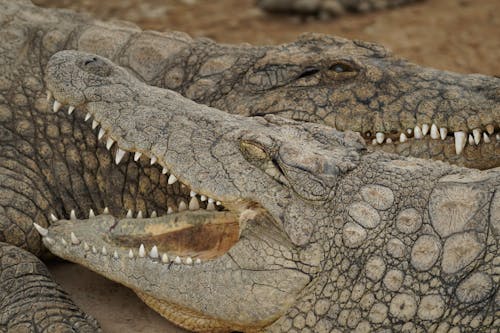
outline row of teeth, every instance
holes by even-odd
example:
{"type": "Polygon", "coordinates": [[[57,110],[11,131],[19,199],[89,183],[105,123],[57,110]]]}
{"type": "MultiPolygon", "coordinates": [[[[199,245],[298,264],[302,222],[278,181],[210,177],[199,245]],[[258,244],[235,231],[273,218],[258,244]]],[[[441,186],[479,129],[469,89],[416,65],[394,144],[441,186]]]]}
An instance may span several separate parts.
{"type": "MultiPolygon", "coordinates": [[[[175,258],[171,257],[166,253],[160,254],[156,245],[152,247],[148,254],[143,244],[141,244],[137,252],[134,252],[131,248],[127,254],[123,254],[122,256],[127,257],[131,260],[135,258],[149,258],[156,262],[160,262],[166,264],[170,264],[170,263],[191,265],[196,264],[201,264],[201,259],[197,257],[194,261],[190,256],[183,258],[176,256],[175,258]]],[[[70,234],[70,240],[71,246],[83,246],[84,252],[92,252],[94,255],[99,253],[105,256],[110,255],[115,259],[120,259],[120,255],[116,249],[112,253],[104,246],[98,251],[96,247],[84,241],[82,242],[72,231],[70,234]]],[[[36,223],[33,223],[34,227],[47,243],[54,244],[55,240],[49,236],[49,231],[36,223]]],[[[64,238],[60,238],[60,243],[64,246],[68,246],[69,244],[64,238]]]]}
{"type": "MultiPolygon", "coordinates": [[[[199,201],[203,202],[207,201],[206,210],[216,210],[215,205],[220,206],[221,202],[208,197],[204,195],[200,195],[198,200],[198,194],[191,190],[190,195],[191,198],[188,204],[182,200],[179,202],[178,207],[168,207],[167,214],[188,210],[188,209],[192,211],[200,209],[200,205],[199,201]]],[[[117,147],[115,157],[115,164],[117,165],[121,162],[127,151],[117,147]]],[[[174,185],[178,180],[174,174],[170,173],[167,181],[168,185],[174,185]]],[[[64,106],[58,101],[54,99],[53,108],[53,112],[56,113],[64,106]]],[[[108,137],[106,139],[106,147],[109,151],[115,142],[112,138],[108,137]]],[[[99,141],[104,138],[106,134],[103,128],[99,128],[97,137],[99,141]]],[[[143,154],[140,152],[134,152],[134,161],[138,162],[143,154]]],[[[100,126],[96,120],[92,120],[92,129],[96,129],[100,126]]],[[[156,164],[158,160],[155,156],[150,158],[150,165],[156,164]]],[[[74,111],[76,107],[70,106],[68,108],[68,114],[71,115],[74,111]]],[[[166,176],[169,172],[167,168],[163,166],[162,174],[166,176]]],[[[87,121],[91,119],[91,116],[88,112],[83,120],[87,121]]],[[[52,93],[49,91],[47,95],[47,99],[49,102],[52,98],[52,93]]],[[[132,212],[130,209],[127,214],[128,219],[132,217],[132,212]]],[[[139,211],[138,216],[142,216],[142,212],[139,211]]]]}
{"type": "MultiPolygon", "coordinates": [[[[478,128],[473,130],[471,134],[464,131],[460,131],[454,132],[455,148],[456,154],[460,155],[463,151],[467,143],[471,146],[478,146],[481,142],[488,143],[492,142],[490,136],[494,134],[495,130],[494,125],[488,124],[484,132],[478,128]]],[[[412,129],[407,129],[407,134],[403,133],[399,134],[399,142],[403,143],[407,141],[409,136],[413,134],[413,138],[419,140],[424,138],[428,133],[433,140],[446,140],[448,133],[448,129],[443,127],[439,128],[433,123],[430,127],[427,123],[421,126],[416,126],[412,129]]],[[[374,139],[371,140],[373,145],[383,144],[384,142],[389,144],[394,142],[391,138],[386,138],[384,133],[380,132],[377,132],[374,139]]],[[[496,133],[496,140],[500,142],[500,133],[496,133]]]]}

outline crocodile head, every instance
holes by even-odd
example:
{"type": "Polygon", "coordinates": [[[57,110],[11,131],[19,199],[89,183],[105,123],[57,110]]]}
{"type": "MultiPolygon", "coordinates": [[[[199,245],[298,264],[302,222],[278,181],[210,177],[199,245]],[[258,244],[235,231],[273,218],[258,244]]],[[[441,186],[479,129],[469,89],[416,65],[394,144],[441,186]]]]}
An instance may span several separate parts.
{"type": "Polygon", "coordinates": [[[300,123],[269,115],[263,118],[235,116],[189,101],[174,92],[145,85],[124,70],[104,58],[74,51],[64,51],[52,56],[47,69],[47,86],[58,103],[76,107],[77,112],[88,112],[101,128],[102,138],[113,144],[117,164],[125,154],[141,153],[152,158],[176,179],[191,190],[191,195],[179,200],[190,203],[159,217],[134,219],[106,214],[84,220],[57,221],[45,233],[44,244],[56,255],[81,264],[136,291],[145,302],[173,322],[191,330],[207,332],[246,331],[259,330],[279,318],[294,304],[317,273],[325,254],[320,234],[312,231],[330,223],[331,208],[326,203],[333,200],[338,178],[356,166],[364,146],[361,138],[353,132],[342,133],[330,128],[311,123],[300,123]]]}
{"type": "Polygon", "coordinates": [[[469,167],[484,169],[500,166],[500,79],[483,75],[467,75],[426,68],[408,62],[393,55],[380,45],[318,34],[306,34],[293,43],[261,49],[259,56],[248,60],[248,50],[241,51],[243,60],[223,73],[212,73],[204,67],[195,77],[194,83],[185,90],[188,97],[230,112],[245,115],[263,115],[272,113],[295,120],[322,123],[342,131],[349,130],[359,132],[371,149],[397,153],[401,155],[442,160],[469,167]],[[222,87],[208,97],[198,98],[195,87],[205,87],[209,91],[211,79],[216,87],[222,87]],[[224,88],[228,83],[231,87],[226,94],[224,88]],[[211,100],[213,94],[219,101],[211,100]]]}

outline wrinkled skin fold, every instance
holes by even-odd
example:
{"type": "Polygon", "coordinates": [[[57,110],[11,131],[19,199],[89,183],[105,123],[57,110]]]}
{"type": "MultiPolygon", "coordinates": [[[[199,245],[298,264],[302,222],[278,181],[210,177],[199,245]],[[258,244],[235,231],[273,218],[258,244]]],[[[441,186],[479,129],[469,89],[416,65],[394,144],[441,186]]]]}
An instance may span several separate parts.
{"type": "MultiPolygon", "coordinates": [[[[228,332],[232,330],[282,332],[308,327],[315,332],[334,329],[346,330],[415,329],[424,331],[489,330],[499,326],[498,261],[500,198],[500,170],[478,171],[455,167],[445,164],[366,150],[361,137],[351,132],[339,132],[325,126],[286,120],[273,116],[250,118],[232,115],[194,103],[173,92],[146,85],[107,59],[81,52],[65,51],[52,56],[47,68],[46,82],[55,99],[64,105],[74,105],[81,113],[89,112],[120,149],[132,153],[145,149],[191,190],[221,201],[225,210],[240,217],[240,239],[225,254],[196,264],[162,262],[153,249],[141,257],[141,252],[112,241],[115,226],[129,230],[132,239],[136,230],[126,226],[132,222],[105,215],[87,220],[58,221],[49,228],[43,242],[54,254],[81,264],[133,289],[151,306],[165,316],[193,331],[228,332]],[[193,315],[192,320],[177,321],[173,307],[185,316],[193,315]],[[137,130],[138,124],[149,124],[149,136],[137,130]],[[84,242],[107,250],[95,253],[85,247],[84,242]],[[77,238],[71,245],[60,239],[77,238]],[[266,285],[262,291],[255,285],[266,285]],[[200,317],[205,325],[198,326],[200,317]],[[126,255],[132,249],[134,257],[126,255]]],[[[154,220],[153,225],[170,223],[194,212],[178,212],[154,220]]]]}

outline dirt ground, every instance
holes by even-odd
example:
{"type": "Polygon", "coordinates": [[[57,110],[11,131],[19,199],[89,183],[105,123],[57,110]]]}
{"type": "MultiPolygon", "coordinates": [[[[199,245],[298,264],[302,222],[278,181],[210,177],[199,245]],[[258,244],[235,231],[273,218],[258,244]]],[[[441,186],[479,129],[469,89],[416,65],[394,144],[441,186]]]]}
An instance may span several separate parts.
{"type": "MultiPolygon", "coordinates": [[[[86,12],[100,19],[117,19],[131,21],[144,28],[162,31],[173,30],[184,31],[195,37],[202,36],[212,38],[219,42],[232,43],[274,44],[292,41],[302,32],[320,32],[381,43],[400,55],[422,65],[465,73],[480,73],[500,76],[500,0],[429,0],[396,9],[361,15],[354,14],[326,21],[296,16],[279,16],[266,14],[253,6],[254,0],[61,0],[33,0],[36,4],[47,7],[69,8],[81,12],[86,12]]],[[[181,332],[147,307],[129,290],[105,279],[85,269],[69,263],[53,263],[50,267],[56,278],[83,309],[97,318],[102,325],[105,332],[181,332]]]]}

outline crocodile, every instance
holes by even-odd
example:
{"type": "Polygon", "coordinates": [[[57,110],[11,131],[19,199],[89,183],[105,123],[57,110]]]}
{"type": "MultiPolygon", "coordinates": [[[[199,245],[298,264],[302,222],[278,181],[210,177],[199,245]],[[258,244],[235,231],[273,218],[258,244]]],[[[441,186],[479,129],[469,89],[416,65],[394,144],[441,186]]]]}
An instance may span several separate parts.
{"type": "Polygon", "coordinates": [[[304,15],[318,15],[323,18],[342,15],[348,12],[359,12],[363,13],[375,10],[390,8],[423,0],[257,0],[257,6],[269,12],[286,13],[290,13],[304,15]]]}
{"type": "Polygon", "coordinates": [[[89,113],[103,133],[102,142],[112,140],[117,164],[139,153],[154,160],[190,192],[177,199],[190,203],[160,217],[122,218],[104,214],[87,219],[58,220],[47,229],[37,225],[45,245],[55,255],[80,264],[134,290],[144,302],[177,325],[196,332],[338,332],[350,330],[360,332],[381,331],[496,332],[500,327],[500,168],[483,171],[456,167],[449,164],[366,150],[363,137],[351,131],[341,132],[323,125],[293,121],[276,116],[248,117],[233,115],[194,102],[170,90],[149,86],[109,60],[92,54],[75,51],[63,51],[53,55],[47,66],[46,84],[59,104],[75,108],[81,115],[76,120],[83,122],[85,114],[89,113]],[[200,197],[212,198],[206,205],[200,197]]]}
{"type": "MultiPolygon", "coordinates": [[[[498,79],[479,75],[463,75],[422,68],[399,59],[378,45],[317,34],[302,36],[297,42],[278,46],[220,45],[206,39],[192,39],[184,34],[145,32],[126,23],[103,23],[86,16],[62,10],[47,10],[33,6],[29,1],[0,1],[0,141],[2,145],[0,164],[0,248],[2,252],[0,275],[7,284],[2,284],[0,307],[0,330],[30,329],[52,331],[66,327],[82,331],[97,330],[95,321],[83,314],[49,279],[48,273],[38,260],[19,248],[25,249],[39,257],[45,255],[43,244],[32,222],[44,228],[59,218],[86,218],[105,211],[117,217],[134,216],[157,216],[189,207],[190,192],[153,161],[138,153],[117,168],[114,143],[111,139],[103,143],[97,140],[105,134],[97,129],[98,124],[85,115],[81,123],[71,107],[66,113],[49,111],[43,76],[49,57],[62,49],[78,49],[106,56],[149,85],[172,89],[195,101],[232,113],[251,117],[269,114],[298,121],[325,124],[340,130],[360,132],[369,150],[383,150],[422,157],[432,157],[467,166],[485,169],[499,166],[498,79]],[[34,309],[31,317],[15,316],[26,313],[25,308],[34,309]],[[28,290],[29,272],[37,276],[32,284],[28,290]],[[344,112],[358,108],[362,111],[345,116],[344,112]],[[69,309],[65,315],[61,309],[64,301],[69,309]],[[436,139],[436,129],[443,138],[436,139]]],[[[217,201],[200,195],[198,204],[206,208],[217,208],[217,201]]],[[[62,105],[55,103],[52,110],[59,111],[62,105]]]]}

